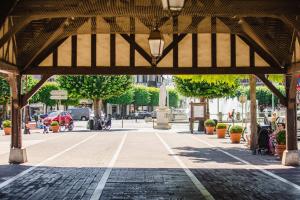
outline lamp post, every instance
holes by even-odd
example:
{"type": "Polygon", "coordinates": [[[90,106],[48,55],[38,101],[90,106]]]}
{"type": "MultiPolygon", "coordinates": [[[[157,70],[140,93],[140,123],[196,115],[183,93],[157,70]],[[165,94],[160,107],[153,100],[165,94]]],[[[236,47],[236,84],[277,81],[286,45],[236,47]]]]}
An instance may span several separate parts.
{"type": "Polygon", "coordinates": [[[164,40],[162,35],[158,29],[154,29],[150,34],[148,39],[149,43],[150,51],[152,56],[155,60],[161,56],[163,51],[164,45],[164,40]]]}
{"type": "Polygon", "coordinates": [[[166,10],[168,10],[171,14],[173,16],[178,16],[180,12],[183,8],[185,3],[185,0],[162,0],[163,9],[166,10]]]}

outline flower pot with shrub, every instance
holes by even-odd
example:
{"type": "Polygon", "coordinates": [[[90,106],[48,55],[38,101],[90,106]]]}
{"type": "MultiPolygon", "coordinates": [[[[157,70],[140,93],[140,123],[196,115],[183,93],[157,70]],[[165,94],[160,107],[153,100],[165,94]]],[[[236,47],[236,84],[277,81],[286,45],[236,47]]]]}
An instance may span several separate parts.
{"type": "Polygon", "coordinates": [[[227,127],[227,125],[223,123],[218,123],[216,127],[216,131],[218,139],[219,138],[225,138],[226,131],[227,127]]]}
{"type": "Polygon", "coordinates": [[[240,143],[241,136],[243,129],[243,127],[238,125],[235,125],[231,127],[230,132],[230,138],[232,143],[240,143]]]}
{"type": "Polygon", "coordinates": [[[57,121],[53,121],[51,124],[51,128],[53,132],[54,133],[60,132],[59,131],[59,127],[60,129],[59,124],[57,121]]]}
{"type": "Polygon", "coordinates": [[[206,133],[209,134],[213,134],[214,132],[215,127],[216,125],[214,120],[210,119],[209,119],[205,121],[204,124],[206,129],[206,133]]]}
{"type": "Polygon", "coordinates": [[[5,135],[11,135],[11,121],[9,120],[4,120],[6,121],[2,121],[4,122],[2,123],[5,135]]]}
{"type": "Polygon", "coordinates": [[[286,149],[286,131],[284,130],[279,131],[276,135],[276,141],[277,143],[275,147],[275,151],[276,153],[280,158],[281,159],[283,155],[284,150],[286,149]]]}

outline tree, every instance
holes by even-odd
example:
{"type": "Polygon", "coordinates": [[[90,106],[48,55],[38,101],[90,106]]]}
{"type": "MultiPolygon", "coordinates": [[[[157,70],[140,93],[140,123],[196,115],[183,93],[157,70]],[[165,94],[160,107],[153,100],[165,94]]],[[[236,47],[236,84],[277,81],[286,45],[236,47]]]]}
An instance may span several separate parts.
{"type": "Polygon", "coordinates": [[[172,107],[177,108],[178,106],[179,100],[179,96],[178,92],[174,89],[168,89],[169,97],[169,106],[172,107]]]}
{"type": "Polygon", "coordinates": [[[158,106],[159,104],[159,92],[160,92],[159,88],[151,87],[147,87],[147,90],[150,96],[150,99],[148,104],[146,105],[153,106],[158,106]]]}
{"type": "MultiPolygon", "coordinates": [[[[237,76],[231,75],[231,77],[227,75],[214,77],[209,75],[205,76],[201,75],[195,76],[174,76],[173,79],[175,83],[176,89],[181,95],[188,97],[195,97],[200,98],[200,102],[205,102],[205,99],[225,97],[231,97],[235,96],[239,85],[239,81],[237,76]]],[[[204,128],[204,120],[200,120],[199,123],[198,130],[203,132],[204,128]]],[[[209,112],[209,108],[207,104],[207,113],[209,112]]]]}
{"type": "Polygon", "coordinates": [[[134,102],[135,106],[144,106],[149,104],[150,100],[150,94],[147,89],[147,87],[143,86],[137,86],[135,87],[134,88],[134,102]]]}
{"type": "Polygon", "coordinates": [[[57,83],[51,82],[46,82],[33,97],[33,99],[35,99],[42,103],[44,103],[46,106],[46,111],[48,106],[52,106],[51,107],[56,105],[57,101],[55,100],[50,99],[51,94],[50,94],[52,90],[57,90],[59,89],[59,85],[57,83]]]}
{"type": "Polygon", "coordinates": [[[97,76],[61,76],[57,79],[60,84],[61,88],[67,90],[71,98],[81,98],[92,99],[94,103],[94,110],[95,116],[100,116],[100,109],[102,109],[102,101],[110,98],[114,96],[121,95],[132,87],[132,80],[131,76],[124,75],[118,76],[97,76]]]}
{"type": "Polygon", "coordinates": [[[236,95],[236,92],[238,88],[239,84],[237,80],[226,82],[226,80],[225,79],[217,81],[212,82],[208,82],[203,79],[194,79],[191,75],[189,79],[185,77],[186,78],[182,78],[179,76],[175,76],[173,79],[175,83],[176,89],[182,95],[187,97],[208,98],[233,97],[236,95]]]}
{"type": "MultiPolygon", "coordinates": [[[[259,105],[264,105],[271,106],[272,104],[272,92],[265,86],[257,86],[256,89],[256,96],[259,105]]],[[[246,94],[248,99],[250,98],[250,90],[249,86],[247,86],[239,89],[242,93],[246,94]]],[[[281,85],[275,85],[278,90],[283,94],[285,94],[285,87],[281,85]]],[[[277,105],[279,100],[278,99],[276,95],[275,94],[274,99],[275,106],[277,105]]]]}
{"type": "Polygon", "coordinates": [[[6,78],[0,77],[0,104],[3,105],[7,103],[10,98],[10,87],[8,83],[5,79],[6,78]]]}
{"type": "Polygon", "coordinates": [[[131,89],[130,89],[120,96],[114,96],[106,100],[107,103],[113,104],[117,104],[122,105],[121,113],[123,117],[124,115],[123,116],[124,112],[124,106],[133,103],[134,99],[134,91],[131,89]]]}

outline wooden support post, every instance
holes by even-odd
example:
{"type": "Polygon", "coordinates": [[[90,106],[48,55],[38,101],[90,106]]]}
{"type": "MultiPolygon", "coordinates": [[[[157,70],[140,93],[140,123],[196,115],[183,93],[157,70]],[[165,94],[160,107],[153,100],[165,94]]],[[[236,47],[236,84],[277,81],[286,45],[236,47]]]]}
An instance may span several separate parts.
{"type": "Polygon", "coordinates": [[[250,112],[251,116],[250,121],[250,128],[251,134],[250,139],[251,137],[250,149],[254,151],[252,152],[256,152],[257,144],[257,115],[256,110],[257,112],[256,97],[256,79],[255,75],[250,75],[250,99],[251,103],[250,108],[250,112]]]}
{"type": "Polygon", "coordinates": [[[21,76],[19,75],[9,75],[9,78],[8,78],[11,89],[12,102],[11,105],[12,105],[11,110],[12,115],[11,117],[12,125],[11,146],[10,154],[9,159],[9,163],[22,163],[27,162],[27,158],[26,151],[25,149],[22,149],[22,144],[21,123],[21,107],[22,109],[21,102],[21,76]]]}
{"type": "Polygon", "coordinates": [[[296,109],[296,86],[297,78],[295,74],[291,74],[293,75],[286,75],[286,84],[287,102],[286,123],[286,149],[284,152],[282,160],[282,164],[288,166],[292,166],[299,165],[299,157],[297,143],[297,131],[296,116],[297,118],[296,109]]]}

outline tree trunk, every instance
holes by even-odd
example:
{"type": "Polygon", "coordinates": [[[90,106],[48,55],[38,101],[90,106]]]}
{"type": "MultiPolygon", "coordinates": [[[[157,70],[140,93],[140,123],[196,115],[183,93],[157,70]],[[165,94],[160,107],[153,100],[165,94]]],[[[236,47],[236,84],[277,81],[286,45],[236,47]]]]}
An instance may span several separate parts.
{"type": "Polygon", "coordinates": [[[26,125],[29,124],[30,119],[29,112],[29,106],[27,106],[29,105],[25,106],[24,110],[25,114],[25,120],[24,118],[25,123],[24,130],[24,134],[30,134],[30,130],[28,129],[26,125]]]}
{"type": "Polygon", "coordinates": [[[94,103],[93,101],[94,107],[94,113],[95,117],[99,118],[101,113],[101,111],[103,107],[102,100],[100,99],[94,99],[94,103]]]}

